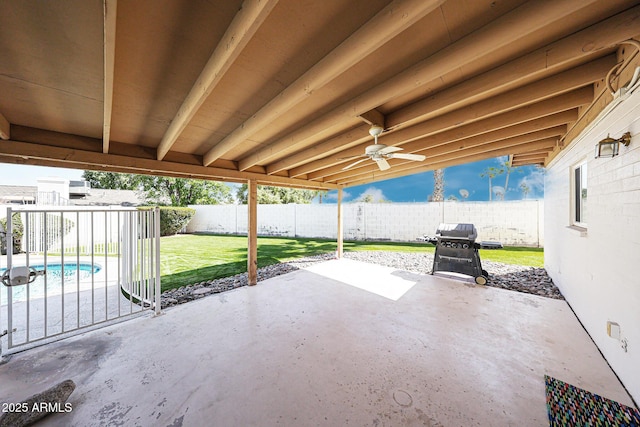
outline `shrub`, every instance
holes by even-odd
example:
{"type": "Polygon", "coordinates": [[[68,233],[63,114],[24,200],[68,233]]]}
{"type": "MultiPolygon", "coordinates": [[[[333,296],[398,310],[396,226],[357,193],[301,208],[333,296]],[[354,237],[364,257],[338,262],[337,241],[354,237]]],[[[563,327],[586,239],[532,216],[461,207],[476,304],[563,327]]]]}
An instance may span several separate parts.
{"type": "Polygon", "coordinates": [[[191,219],[195,214],[195,209],[183,207],[160,207],[160,232],[161,236],[173,235],[175,234],[188,224],[191,219]]]}
{"type": "MultiPolygon", "coordinates": [[[[174,235],[188,224],[188,223],[195,214],[195,209],[184,207],[164,207],[160,207],[160,235],[163,236],[174,235]]],[[[149,207],[142,208],[143,209],[153,209],[149,207]]]]}
{"type": "MultiPolygon", "coordinates": [[[[16,254],[22,252],[22,239],[24,232],[24,227],[22,222],[20,213],[16,212],[12,214],[13,243],[13,253],[16,254]]],[[[0,221],[0,233],[2,233],[0,245],[0,253],[5,256],[7,252],[6,236],[7,224],[7,218],[2,218],[0,221]]]]}

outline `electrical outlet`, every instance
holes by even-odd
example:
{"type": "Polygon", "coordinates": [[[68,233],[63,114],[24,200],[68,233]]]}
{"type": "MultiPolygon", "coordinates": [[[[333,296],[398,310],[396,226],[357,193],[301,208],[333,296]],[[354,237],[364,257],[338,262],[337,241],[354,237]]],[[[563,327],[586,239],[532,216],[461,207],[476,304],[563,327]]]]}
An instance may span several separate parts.
{"type": "Polygon", "coordinates": [[[615,339],[620,340],[620,326],[617,322],[607,321],[607,333],[610,337],[615,339]]]}

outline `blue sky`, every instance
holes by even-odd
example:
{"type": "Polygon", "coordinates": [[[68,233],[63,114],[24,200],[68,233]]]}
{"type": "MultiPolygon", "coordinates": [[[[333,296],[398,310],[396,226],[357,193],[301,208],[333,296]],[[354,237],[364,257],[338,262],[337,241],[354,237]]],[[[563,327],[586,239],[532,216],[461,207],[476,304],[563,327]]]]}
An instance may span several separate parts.
{"type": "MultiPolygon", "coordinates": [[[[343,201],[355,201],[367,194],[372,195],[375,202],[382,199],[394,202],[425,202],[433,190],[433,172],[427,172],[414,175],[343,189],[343,201]]],[[[489,200],[489,183],[488,178],[481,178],[481,173],[489,167],[497,167],[507,159],[503,157],[450,167],[445,169],[445,199],[454,196],[459,200],[463,200],[459,190],[467,190],[469,201],[480,201],[489,200]]],[[[527,199],[543,198],[544,192],[544,169],[533,166],[518,167],[516,171],[511,173],[504,200],[521,200],[524,196],[519,186],[524,182],[530,189],[527,199]]],[[[493,186],[504,187],[505,183],[505,174],[492,179],[493,186]]],[[[333,191],[328,194],[328,202],[335,202],[337,191],[333,191]]]]}
{"type": "MultiPolygon", "coordinates": [[[[371,194],[376,202],[382,199],[394,202],[425,202],[433,190],[433,172],[427,172],[419,174],[344,189],[344,202],[355,201],[367,194],[371,194]]],[[[465,200],[476,201],[489,200],[489,189],[488,178],[481,178],[480,175],[486,168],[499,166],[507,158],[496,158],[459,166],[450,167],[445,169],[445,197],[454,196],[461,200],[460,190],[467,190],[469,197],[465,200]]],[[[82,170],[8,164],[0,163],[0,185],[36,185],[36,180],[41,177],[57,177],[71,179],[81,179],[82,170]]],[[[532,166],[518,167],[518,171],[511,174],[505,200],[516,200],[524,198],[519,186],[524,181],[531,190],[527,199],[542,198],[544,191],[543,186],[544,170],[532,166]]],[[[493,179],[493,185],[503,187],[505,179],[504,175],[493,179]]],[[[324,202],[335,202],[337,192],[332,190],[324,202]]]]}

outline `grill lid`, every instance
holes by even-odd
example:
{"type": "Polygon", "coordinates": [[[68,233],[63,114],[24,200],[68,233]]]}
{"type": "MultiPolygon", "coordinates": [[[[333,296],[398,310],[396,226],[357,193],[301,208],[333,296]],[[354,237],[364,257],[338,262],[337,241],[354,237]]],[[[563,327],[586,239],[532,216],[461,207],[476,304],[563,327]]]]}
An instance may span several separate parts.
{"type": "Polygon", "coordinates": [[[463,223],[441,223],[436,231],[436,237],[439,239],[463,239],[468,240],[473,242],[477,237],[477,230],[473,224],[463,223]]]}

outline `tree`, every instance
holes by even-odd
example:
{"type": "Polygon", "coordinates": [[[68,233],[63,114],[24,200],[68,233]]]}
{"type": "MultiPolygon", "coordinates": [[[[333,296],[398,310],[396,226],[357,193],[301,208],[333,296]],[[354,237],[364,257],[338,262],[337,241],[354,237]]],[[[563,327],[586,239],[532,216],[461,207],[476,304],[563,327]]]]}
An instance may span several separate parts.
{"type": "Polygon", "coordinates": [[[224,204],[233,202],[230,188],[223,183],[211,181],[145,175],[127,174],[108,172],[84,171],[83,176],[90,183],[92,188],[128,190],[137,190],[144,194],[145,202],[162,205],[185,206],[192,204],[224,204]]]}
{"type": "Polygon", "coordinates": [[[502,174],[504,171],[500,168],[492,167],[488,167],[479,175],[482,177],[488,177],[489,179],[489,198],[490,202],[492,199],[492,195],[493,189],[492,180],[498,175],[502,174]]]}
{"type": "Polygon", "coordinates": [[[438,202],[444,201],[444,169],[440,168],[433,171],[434,183],[434,190],[429,201],[438,202]]]}
{"type": "Polygon", "coordinates": [[[523,195],[523,199],[526,199],[528,194],[530,193],[531,189],[526,183],[527,182],[522,182],[520,185],[520,190],[522,191],[523,195]]]}
{"type": "MultiPolygon", "coordinates": [[[[518,167],[514,167],[510,166],[508,161],[503,162],[503,170],[506,175],[505,179],[504,192],[505,195],[508,190],[509,177],[511,173],[517,171],[517,172],[521,172],[521,171],[518,167]]],[[[503,198],[504,200],[504,196],[503,194],[503,198]]]]}
{"type": "Polygon", "coordinates": [[[492,198],[493,189],[492,180],[499,175],[505,174],[505,184],[502,191],[497,194],[501,200],[504,200],[506,193],[508,190],[508,186],[510,174],[515,171],[521,172],[517,167],[510,166],[508,161],[501,162],[499,167],[489,167],[484,170],[480,175],[482,177],[489,177],[489,199],[491,202],[492,198]]]}
{"type": "Polygon", "coordinates": [[[149,176],[141,176],[140,180],[146,201],[152,203],[161,205],[168,204],[172,206],[205,205],[228,204],[233,203],[233,199],[230,188],[226,185],[220,182],[212,181],[167,177],[155,176],[147,175],[149,176]]]}
{"type": "Polygon", "coordinates": [[[105,172],[85,170],[82,175],[85,180],[90,183],[91,188],[108,189],[133,190],[138,190],[140,185],[139,178],[141,175],[128,174],[111,172],[105,172]]]}
{"type": "Polygon", "coordinates": [[[315,194],[314,198],[315,197],[317,196],[319,201],[319,205],[323,203],[323,198],[326,198],[328,191],[326,190],[315,190],[314,192],[315,194]]]}
{"type": "MultiPolygon", "coordinates": [[[[308,190],[279,187],[269,186],[263,186],[259,185],[257,191],[257,200],[259,204],[286,204],[290,203],[309,204],[318,194],[318,192],[314,190],[308,190]]],[[[247,204],[247,184],[243,184],[236,190],[236,198],[240,204],[247,204]]]]}

